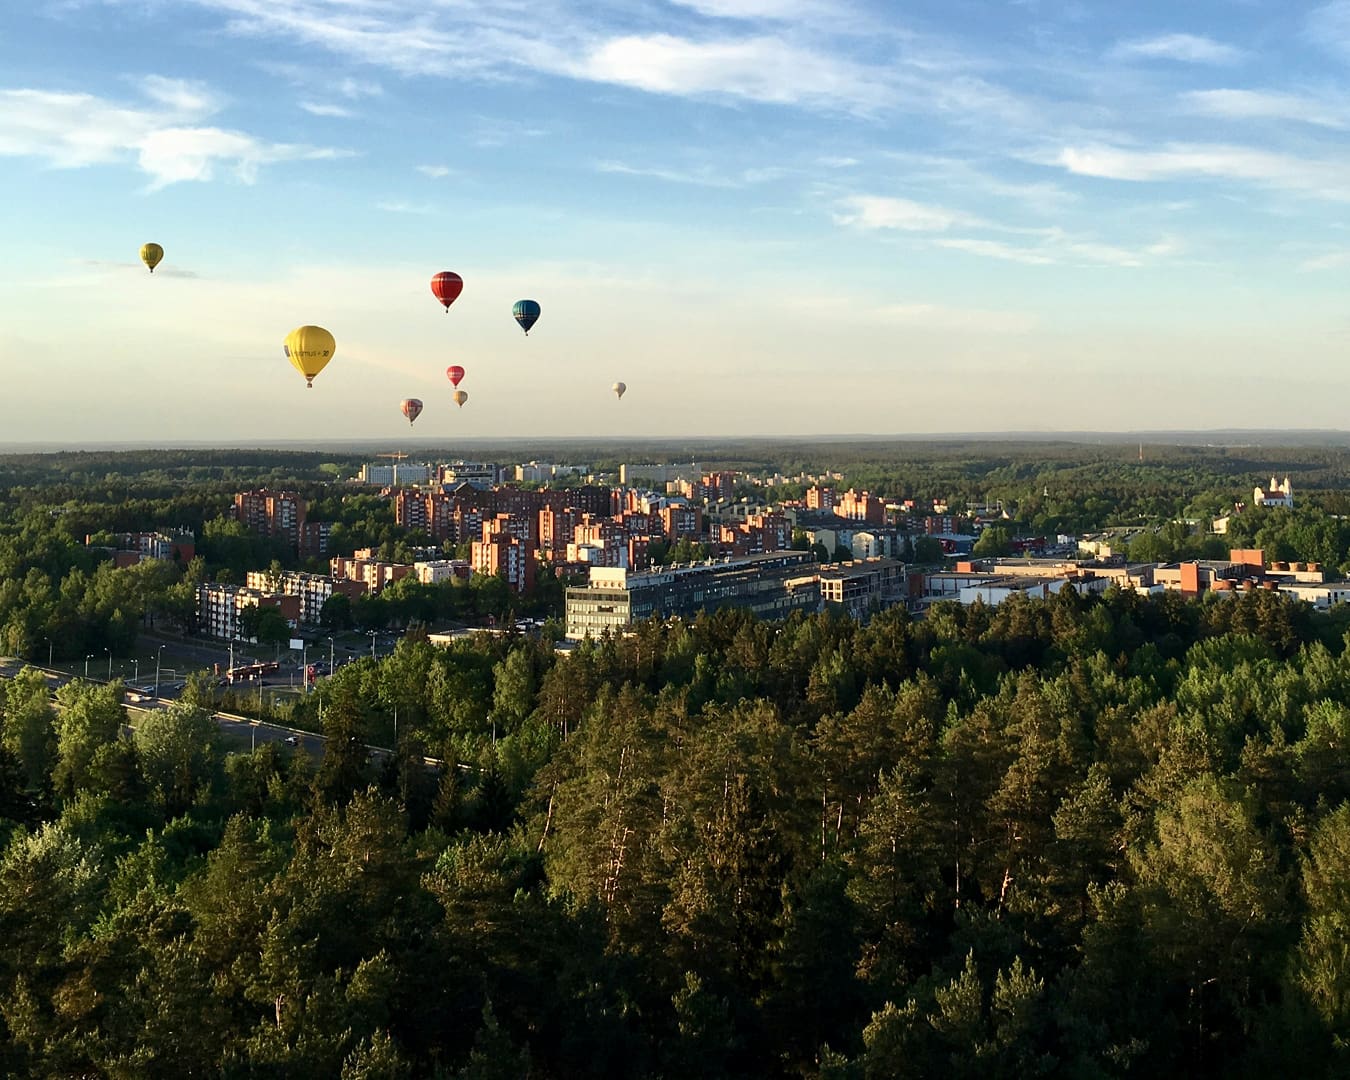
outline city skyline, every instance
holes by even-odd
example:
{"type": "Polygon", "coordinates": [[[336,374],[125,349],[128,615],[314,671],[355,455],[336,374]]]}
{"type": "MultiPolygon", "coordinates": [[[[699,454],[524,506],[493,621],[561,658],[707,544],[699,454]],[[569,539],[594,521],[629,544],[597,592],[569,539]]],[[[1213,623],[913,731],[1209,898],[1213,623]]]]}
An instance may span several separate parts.
{"type": "Polygon", "coordinates": [[[14,442],[124,442],[375,439],[421,443],[493,437],[601,438],[1102,430],[1341,428],[1339,355],[1347,346],[1350,2],[1135,4],[1127,14],[1076,4],[915,3],[898,16],[887,5],[826,0],[686,0],[632,4],[411,3],[406,0],[198,0],[172,4],[69,0],[0,20],[0,197],[18,210],[0,283],[1,439],[14,442]],[[310,391],[281,354],[282,337],[302,322],[323,324],[338,338],[336,358],[310,391]],[[464,275],[464,295],[443,315],[426,284],[442,268],[464,275]],[[512,302],[537,298],[544,315],[527,340],[510,319],[512,302]],[[453,409],[444,368],[463,364],[468,404],[453,409]],[[143,241],[162,243],[166,260],[151,278],[136,259],[143,241]],[[397,402],[419,396],[427,410],[410,433],[397,402]]]}

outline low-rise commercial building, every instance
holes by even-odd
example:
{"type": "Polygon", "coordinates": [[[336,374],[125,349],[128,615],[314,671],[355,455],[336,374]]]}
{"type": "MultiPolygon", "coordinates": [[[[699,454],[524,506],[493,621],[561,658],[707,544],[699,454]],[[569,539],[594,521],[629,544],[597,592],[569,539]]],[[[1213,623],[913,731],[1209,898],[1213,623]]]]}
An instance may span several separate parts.
{"type": "Polygon", "coordinates": [[[620,568],[592,567],[587,586],[566,590],[566,636],[575,641],[607,631],[620,632],[650,617],[693,617],[699,613],[725,607],[747,608],[764,619],[780,619],[795,611],[813,611],[819,606],[820,590],[814,574],[802,575],[802,570],[813,565],[809,552],[783,551],[634,572],[620,568]]]}

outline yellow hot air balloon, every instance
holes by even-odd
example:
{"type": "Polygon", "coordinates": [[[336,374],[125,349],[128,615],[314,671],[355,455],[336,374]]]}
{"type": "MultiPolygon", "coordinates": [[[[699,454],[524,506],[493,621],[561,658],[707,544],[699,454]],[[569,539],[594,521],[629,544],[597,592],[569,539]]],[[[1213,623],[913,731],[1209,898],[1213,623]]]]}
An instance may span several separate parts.
{"type": "Polygon", "coordinates": [[[618,398],[621,399],[627,388],[624,382],[619,381],[614,383],[611,388],[618,398]]]}
{"type": "Polygon", "coordinates": [[[306,378],[307,386],[312,388],[313,379],[323,370],[335,352],[335,341],[331,333],[324,328],[312,325],[304,325],[295,329],[286,337],[283,348],[292,365],[306,378]]]}
{"type": "Polygon", "coordinates": [[[462,408],[465,403],[468,399],[468,393],[463,390],[457,390],[453,393],[452,397],[456,404],[462,408]]]}
{"type": "Polygon", "coordinates": [[[143,245],[140,250],[140,257],[151,273],[162,260],[164,253],[163,249],[159,244],[151,242],[143,245]]]}

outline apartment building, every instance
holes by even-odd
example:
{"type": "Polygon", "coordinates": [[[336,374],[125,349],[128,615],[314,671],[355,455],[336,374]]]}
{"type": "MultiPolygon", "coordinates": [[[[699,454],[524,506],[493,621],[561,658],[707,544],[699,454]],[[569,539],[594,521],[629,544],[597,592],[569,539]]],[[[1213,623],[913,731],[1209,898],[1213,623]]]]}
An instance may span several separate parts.
{"type": "Polygon", "coordinates": [[[473,543],[472,550],[473,569],[476,573],[503,577],[513,592],[524,592],[533,588],[536,574],[536,559],[533,547],[517,537],[504,532],[488,534],[486,524],[484,539],[473,543]]]}
{"type": "Polygon", "coordinates": [[[227,640],[242,640],[241,617],[246,609],[257,606],[268,606],[277,608],[292,627],[298,626],[300,602],[299,597],[274,594],[250,587],[217,583],[204,583],[198,586],[196,609],[198,630],[204,635],[227,640]]]}
{"type": "Polygon", "coordinates": [[[335,557],[330,560],[330,573],[333,578],[358,582],[364,586],[364,592],[369,595],[376,595],[387,585],[413,573],[413,566],[409,564],[393,563],[375,559],[358,557],[349,558],[335,557]]]}
{"type": "Polygon", "coordinates": [[[298,598],[297,620],[304,625],[319,625],[323,606],[332,595],[339,594],[354,598],[366,593],[365,583],[347,579],[337,579],[323,575],[291,571],[275,573],[268,571],[250,571],[246,576],[246,586],[263,594],[288,596],[298,598]]]}

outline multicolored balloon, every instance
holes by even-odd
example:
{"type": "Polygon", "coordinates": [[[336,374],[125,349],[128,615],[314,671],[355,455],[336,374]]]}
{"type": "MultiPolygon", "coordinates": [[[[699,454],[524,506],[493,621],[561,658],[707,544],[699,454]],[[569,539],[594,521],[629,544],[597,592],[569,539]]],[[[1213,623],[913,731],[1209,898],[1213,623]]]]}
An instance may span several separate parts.
{"type": "Polygon", "coordinates": [[[468,392],[461,390],[457,390],[453,393],[452,397],[456,404],[457,404],[461,409],[468,399],[468,392]]]}
{"type": "Polygon", "coordinates": [[[292,364],[306,379],[307,387],[312,388],[313,380],[326,366],[335,352],[335,341],[331,333],[324,328],[312,325],[304,325],[295,329],[286,337],[283,347],[285,354],[292,364]]]}
{"type": "Polygon", "coordinates": [[[159,244],[151,242],[143,245],[140,250],[140,258],[152,274],[156,266],[163,260],[164,250],[159,244]]]}
{"type": "Polygon", "coordinates": [[[621,399],[626,391],[627,387],[625,382],[620,381],[616,381],[611,388],[616,395],[618,399],[621,399]]]}
{"type": "Polygon", "coordinates": [[[424,407],[422,400],[411,398],[403,400],[400,404],[400,409],[402,413],[408,420],[411,426],[422,412],[424,407]]]}
{"type": "Polygon", "coordinates": [[[537,321],[541,313],[540,305],[534,300],[525,299],[516,302],[513,306],[513,316],[523,330],[527,334],[537,321]]]}
{"type": "Polygon", "coordinates": [[[465,369],[459,365],[451,365],[446,370],[447,377],[453,386],[457,387],[465,374],[465,369]]]}
{"type": "Polygon", "coordinates": [[[442,304],[447,312],[452,304],[462,292],[463,286],[463,280],[459,274],[448,271],[443,271],[434,275],[431,281],[431,291],[442,304]]]}

